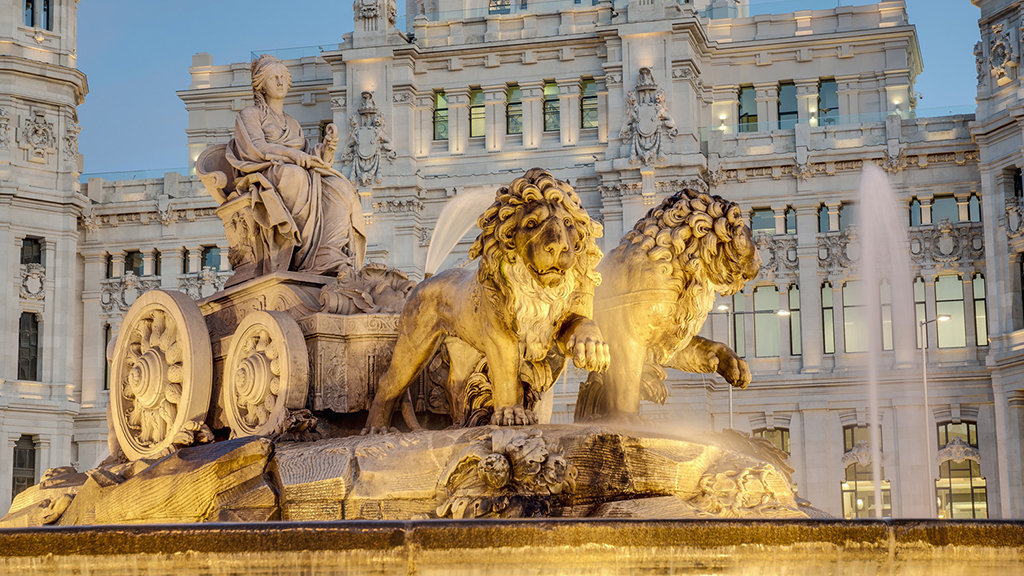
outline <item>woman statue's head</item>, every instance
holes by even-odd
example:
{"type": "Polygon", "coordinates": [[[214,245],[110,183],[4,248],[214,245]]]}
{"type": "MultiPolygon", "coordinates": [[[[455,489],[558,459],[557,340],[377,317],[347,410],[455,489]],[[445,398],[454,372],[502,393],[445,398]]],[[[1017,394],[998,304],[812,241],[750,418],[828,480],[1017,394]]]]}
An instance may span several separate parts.
{"type": "Polygon", "coordinates": [[[286,79],[285,93],[291,87],[292,79],[287,67],[280,59],[265,53],[251,63],[251,80],[256,106],[262,109],[266,109],[266,84],[268,80],[279,75],[283,75],[286,79]]]}

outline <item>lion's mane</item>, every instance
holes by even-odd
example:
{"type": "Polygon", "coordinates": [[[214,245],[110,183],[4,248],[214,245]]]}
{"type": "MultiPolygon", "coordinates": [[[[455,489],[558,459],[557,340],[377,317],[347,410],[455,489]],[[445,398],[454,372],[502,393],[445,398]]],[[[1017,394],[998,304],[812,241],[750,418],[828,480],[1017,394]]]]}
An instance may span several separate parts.
{"type": "Polygon", "coordinates": [[[600,276],[595,269],[603,255],[595,240],[603,235],[603,229],[600,223],[592,220],[582,206],[579,197],[570,185],[556,179],[544,169],[535,168],[530,170],[522,177],[517,178],[508,186],[497,190],[495,201],[477,221],[481,232],[469,251],[470,259],[480,257],[477,280],[482,284],[492,284],[504,295],[504,316],[512,322],[514,329],[519,330],[515,317],[515,300],[520,288],[513,283],[501,267],[503,262],[511,264],[515,262],[516,250],[514,238],[527,206],[540,200],[550,200],[559,202],[573,218],[578,235],[575,251],[575,261],[570,271],[577,290],[592,291],[600,282],[600,276]]]}
{"type": "Polygon", "coordinates": [[[672,195],[638,221],[622,240],[630,251],[641,251],[656,265],[662,282],[667,280],[668,285],[659,287],[672,289],[680,294],[677,321],[678,331],[669,339],[682,339],[698,332],[705,316],[717,290],[729,295],[741,289],[751,277],[750,263],[756,258],[756,249],[751,240],[739,206],[718,196],[686,188],[672,195]]]}

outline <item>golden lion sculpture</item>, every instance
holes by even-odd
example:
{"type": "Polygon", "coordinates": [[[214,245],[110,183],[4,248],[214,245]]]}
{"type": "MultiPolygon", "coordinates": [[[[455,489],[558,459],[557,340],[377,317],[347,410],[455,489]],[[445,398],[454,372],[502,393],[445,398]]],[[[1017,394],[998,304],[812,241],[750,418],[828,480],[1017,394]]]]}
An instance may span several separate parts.
{"type": "Polygon", "coordinates": [[[687,188],[666,199],[639,221],[598,267],[604,281],[595,293],[594,318],[609,343],[612,364],[606,374],[592,373],[580,390],[575,414],[577,422],[598,419],[638,419],[640,399],[665,402],[664,367],[699,373],[719,372],[732,386],[743,388],[751,381],[749,367],[729,346],[697,336],[714,304],[716,292],[731,296],[757,274],[761,262],[749,229],[745,224],[737,203],[687,188]]]}
{"type": "MultiPolygon", "coordinates": [[[[458,420],[467,404],[468,382],[482,359],[486,359],[486,374],[490,383],[491,425],[520,425],[536,423],[536,418],[524,401],[523,374],[536,373],[552,353],[571,356],[578,367],[600,373],[608,368],[609,350],[591,316],[594,289],[601,279],[594,269],[603,255],[594,240],[602,235],[602,226],[589,218],[573,188],[542,169],[533,169],[496,193],[496,200],[477,221],[481,232],[469,252],[470,258],[481,258],[476,272],[460,268],[449,269],[420,283],[410,296],[399,319],[398,336],[390,366],[378,384],[364,432],[387,432],[395,404],[443,340],[448,350],[450,369],[447,392],[454,419],[458,420]]],[[[409,409],[402,412],[410,428],[418,427],[409,409]]],[[[549,388],[552,382],[543,380],[532,385],[549,388]]]]}

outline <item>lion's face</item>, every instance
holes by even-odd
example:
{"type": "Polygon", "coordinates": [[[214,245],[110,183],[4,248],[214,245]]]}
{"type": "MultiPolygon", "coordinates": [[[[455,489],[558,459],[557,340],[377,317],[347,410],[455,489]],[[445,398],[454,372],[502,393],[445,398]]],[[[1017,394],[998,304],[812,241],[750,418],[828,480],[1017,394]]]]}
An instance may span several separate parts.
{"type": "Polygon", "coordinates": [[[531,202],[525,206],[514,232],[513,243],[517,257],[523,261],[536,281],[543,286],[550,287],[559,284],[575,263],[580,241],[580,234],[575,225],[574,218],[561,202],[544,199],[531,202]]]}
{"type": "Polygon", "coordinates": [[[717,291],[724,295],[731,295],[738,292],[751,280],[757,276],[761,265],[761,260],[749,227],[744,225],[742,233],[735,236],[724,252],[724,261],[715,266],[705,266],[709,280],[716,284],[717,291]]]}

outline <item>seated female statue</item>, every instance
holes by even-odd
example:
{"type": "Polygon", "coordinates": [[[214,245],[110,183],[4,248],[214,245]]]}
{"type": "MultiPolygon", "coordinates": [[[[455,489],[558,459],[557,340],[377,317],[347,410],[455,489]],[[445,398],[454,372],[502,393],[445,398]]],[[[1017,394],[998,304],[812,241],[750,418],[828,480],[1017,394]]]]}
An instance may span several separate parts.
{"type": "Polygon", "coordinates": [[[258,225],[265,254],[269,255],[269,268],[260,272],[295,271],[332,275],[345,263],[358,269],[362,266],[366,244],[358,195],[350,182],[332,167],[338,141],[336,127],[332,122],[327,127],[323,143],[313,146],[307,141],[298,122],[283,111],[283,103],[292,82],[291,75],[283,62],[270,55],[262,55],[251,64],[251,72],[255,104],[242,110],[236,117],[234,136],[228,145],[225,156],[239,174],[234,189],[251,192],[253,217],[258,225]]]}

